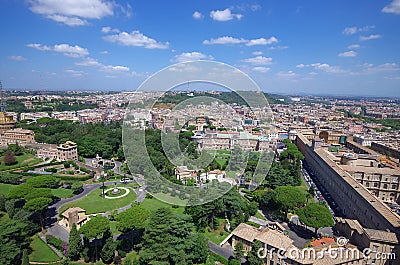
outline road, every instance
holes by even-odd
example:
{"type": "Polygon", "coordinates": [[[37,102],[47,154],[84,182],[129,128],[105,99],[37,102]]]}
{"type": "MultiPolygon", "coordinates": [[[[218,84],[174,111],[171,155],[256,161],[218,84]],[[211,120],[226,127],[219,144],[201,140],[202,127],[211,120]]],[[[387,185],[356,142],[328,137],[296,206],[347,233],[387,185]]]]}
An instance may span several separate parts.
{"type": "MultiPolygon", "coordinates": [[[[73,197],[69,198],[62,199],[56,202],[49,207],[47,213],[46,223],[46,227],[47,233],[63,240],[64,241],[68,242],[69,234],[67,231],[58,224],[58,216],[59,210],[62,206],[66,204],[80,199],[86,196],[91,192],[101,187],[102,183],[96,183],[94,184],[87,184],[83,186],[83,191],[79,194],[73,197]]],[[[134,201],[141,203],[145,199],[146,193],[145,187],[141,187],[133,190],[137,195],[136,200],[134,201]]],[[[128,205],[121,208],[117,209],[118,212],[121,212],[131,207],[131,205],[128,205]]],[[[116,181],[109,181],[105,182],[105,186],[106,185],[114,184],[116,181]]],[[[108,216],[110,212],[103,213],[103,215],[108,216]]]]}

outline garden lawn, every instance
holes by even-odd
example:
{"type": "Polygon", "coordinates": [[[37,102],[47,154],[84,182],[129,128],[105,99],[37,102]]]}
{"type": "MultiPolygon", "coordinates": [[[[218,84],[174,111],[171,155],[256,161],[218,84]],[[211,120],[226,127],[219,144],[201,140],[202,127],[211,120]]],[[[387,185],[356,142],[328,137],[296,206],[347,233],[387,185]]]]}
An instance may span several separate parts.
{"type": "MultiPolygon", "coordinates": [[[[79,200],[68,203],[64,205],[59,209],[59,215],[69,208],[74,207],[80,207],[86,210],[86,214],[100,213],[107,212],[105,211],[115,210],[133,203],[136,198],[136,194],[131,188],[129,194],[124,197],[115,199],[107,199],[102,197],[102,189],[98,188],[90,193],[86,196],[79,200]]],[[[114,187],[114,185],[110,185],[105,188],[105,190],[114,187]]]]}
{"type": "Polygon", "coordinates": [[[72,189],[58,188],[56,189],[52,189],[52,191],[51,191],[53,196],[60,198],[68,198],[74,196],[73,191],[72,189]]]}
{"type": "Polygon", "coordinates": [[[36,235],[33,238],[33,240],[30,245],[33,251],[29,256],[29,260],[35,262],[54,262],[60,260],[60,256],[59,258],[56,253],[45,243],[36,235]]]}
{"type": "Polygon", "coordinates": [[[151,212],[156,210],[160,208],[170,208],[173,212],[182,214],[184,211],[184,207],[173,208],[171,204],[166,203],[155,198],[146,198],[141,204],[141,206],[151,212]]]}
{"type": "Polygon", "coordinates": [[[204,236],[209,240],[218,245],[231,233],[225,231],[224,228],[226,221],[225,219],[218,218],[218,225],[216,230],[212,230],[208,227],[205,229],[204,236]]]}
{"type": "Polygon", "coordinates": [[[2,183],[0,183],[0,195],[6,195],[12,188],[16,186],[17,185],[2,183]]]}
{"type": "Polygon", "coordinates": [[[35,157],[34,155],[26,153],[20,156],[16,156],[17,164],[8,166],[7,167],[4,163],[4,159],[3,155],[0,159],[1,162],[0,167],[0,171],[3,171],[18,168],[26,166],[29,166],[37,164],[43,161],[44,160],[35,157]]]}

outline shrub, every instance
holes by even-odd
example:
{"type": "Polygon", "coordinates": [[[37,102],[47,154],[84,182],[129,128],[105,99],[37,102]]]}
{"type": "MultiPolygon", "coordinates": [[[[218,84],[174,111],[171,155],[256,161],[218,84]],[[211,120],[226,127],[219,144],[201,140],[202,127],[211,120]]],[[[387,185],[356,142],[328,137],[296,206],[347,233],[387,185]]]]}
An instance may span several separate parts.
{"type": "Polygon", "coordinates": [[[62,240],[51,235],[46,235],[46,240],[48,244],[52,245],[58,250],[63,251],[62,246],[64,242],[62,240]]]}

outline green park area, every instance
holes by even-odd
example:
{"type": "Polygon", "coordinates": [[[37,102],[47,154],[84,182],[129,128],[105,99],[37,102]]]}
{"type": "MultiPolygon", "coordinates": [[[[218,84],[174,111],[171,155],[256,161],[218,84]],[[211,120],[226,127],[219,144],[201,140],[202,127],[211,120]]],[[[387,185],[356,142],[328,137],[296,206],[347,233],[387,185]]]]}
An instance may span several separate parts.
{"type": "Polygon", "coordinates": [[[5,195],[14,187],[16,186],[12,184],[0,183],[0,195],[5,195]]]}
{"type": "MultiPolygon", "coordinates": [[[[136,198],[136,193],[130,188],[129,194],[123,197],[114,199],[108,199],[102,197],[102,189],[100,188],[93,191],[86,196],[81,199],[66,204],[61,207],[59,211],[60,214],[69,208],[74,207],[80,207],[86,210],[86,214],[103,213],[101,212],[111,211],[128,205],[134,202],[136,198]]],[[[115,187],[114,185],[110,185],[105,188],[105,190],[115,187]]]]}
{"type": "Polygon", "coordinates": [[[36,235],[35,235],[30,245],[31,250],[32,248],[32,252],[29,256],[29,260],[33,262],[49,262],[47,263],[59,261],[60,259],[54,251],[44,242],[36,235]]]}
{"type": "Polygon", "coordinates": [[[27,166],[31,166],[39,163],[42,162],[42,159],[36,158],[33,154],[25,153],[24,154],[17,156],[15,156],[17,162],[15,164],[11,165],[6,165],[4,161],[4,156],[3,154],[0,158],[0,171],[4,171],[14,169],[23,167],[27,166]]]}

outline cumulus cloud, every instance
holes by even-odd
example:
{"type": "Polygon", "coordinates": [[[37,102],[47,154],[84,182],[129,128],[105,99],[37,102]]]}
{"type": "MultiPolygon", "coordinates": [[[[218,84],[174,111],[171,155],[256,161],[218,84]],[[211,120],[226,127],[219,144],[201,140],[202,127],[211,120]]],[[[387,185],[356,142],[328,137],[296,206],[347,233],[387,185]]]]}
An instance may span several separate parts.
{"type": "Polygon", "coordinates": [[[236,44],[245,43],[248,41],[242,38],[236,38],[228,36],[223,36],[225,37],[214,38],[216,39],[205,40],[204,39],[203,44],[209,45],[218,44],[236,44]]]}
{"type": "Polygon", "coordinates": [[[272,58],[268,57],[261,56],[257,56],[255,57],[242,60],[244,62],[256,65],[267,65],[272,64],[272,58]]]}
{"type": "Polygon", "coordinates": [[[350,50],[352,51],[348,51],[344,52],[338,54],[338,56],[343,57],[353,57],[357,56],[357,52],[350,50]]]}
{"type": "Polygon", "coordinates": [[[214,20],[223,22],[231,20],[237,18],[235,19],[240,19],[244,16],[241,14],[233,14],[229,8],[224,9],[226,10],[214,10],[210,12],[210,17],[214,20]]]}
{"type": "Polygon", "coordinates": [[[203,14],[197,11],[195,11],[192,16],[193,18],[199,20],[204,18],[203,14]]]}
{"type": "Polygon", "coordinates": [[[252,71],[263,73],[267,73],[266,72],[270,71],[270,68],[261,66],[256,66],[258,67],[254,67],[253,66],[252,71]]]}
{"type": "Polygon", "coordinates": [[[359,27],[353,26],[351,27],[346,27],[342,32],[343,34],[348,35],[353,35],[359,32],[366,32],[376,27],[374,26],[369,26],[359,27]]]}
{"type": "Polygon", "coordinates": [[[261,55],[264,53],[261,51],[255,51],[251,53],[256,56],[261,55]]]}
{"type": "Polygon", "coordinates": [[[263,38],[253,39],[248,40],[243,38],[238,38],[227,36],[222,36],[224,37],[214,38],[216,39],[213,38],[209,40],[205,40],[204,39],[203,44],[209,45],[218,44],[245,44],[246,46],[267,45],[278,42],[277,38],[273,36],[267,39],[263,38]]]}
{"type": "Polygon", "coordinates": [[[81,0],[77,1],[69,0],[61,2],[56,0],[29,0],[30,10],[34,13],[42,15],[51,20],[58,22],[63,23],[69,26],[79,26],[84,25],[88,23],[87,19],[100,19],[106,16],[110,16],[114,14],[115,3],[110,1],[104,0],[81,0]]]}
{"type": "Polygon", "coordinates": [[[288,46],[273,46],[268,49],[270,50],[283,50],[289,48],[288,46]]]}
{"type": "MultiPolygon", "coordinates": [[[[142,47],[148,49],[166,49],[169,47],[169,43],[167,42],[164,43],[156,41],[156,40],[144,35],[140,31],[136,30],[129,33],[127,32],[122,32],[115,34],[107,35],[103,37],[103,39],[110,42],[117,43],[124,46],[129,46],[142,47]]],[[[111,31],[106,31],[109,32],[111,31]]]]}
{"type": "Polygon", "coordinates": [[[126,66],[116,65],[105,65],[99,62],[96,59],[88,57],[79,62],[74,63],[79,66],[94,67],[98,68],[101,71],[106,73],[117,74],[130,74],[136,75],[135,71],[131,73],[131,72],[130,68],[126,66]]]}
{"type": "Polygon", "coordinates": [[[279,42],[278,41],[278,39],[273,36],[268,39],[262,38],[261,38],[250,40],[246,43],[247,46],[264,45],[268,45],[279,42]]]}
{"type": "Polygon", "coordinates": [[[204,53],[196,52],[186,52],[175,56],[171,61],[174,62],[184,62],[188,61],[205,60],[210,60],[214,59],[212,56],[203,54],[204,53]]]}
{"type": "Polygon", "coordinates": [[[382,36],[378,34],[372,34],[368,36],[360,36],[360,41],[364,41],[378,39],[382,38],[382,36]]]}
{"type": "Polygon", "coordinates": [[[296,65],[296,68],[302,68],[311,67],[315,69],[316,70],[323,71],[323,72],[335,74],[346,73],[347,71],[343,69],[338,66],[332,66],[328,64],[324,63],[320,63],[304,64],[301,63],[301,64],[296,65]]]}
{"type": "Polygon", "coordinates": [[[400,0],[393,0],[389,5],[385,6],[382,10],[382,12],[386,13],[390,13],[398,15],[400,15],[400,0]]]}
{"type": "Polygon", "coordinates": [[[103,65],[100,70],[104,72],[111,73],[128,73],[130,72],[130,68],[125,66],[121,66],[117,65],[118,66],[108,65],[103,65]]]}
{"type": "Polygon", "coordinates": [[[292,78],[297,76],[297,74],[295,72],[291,71],[283,72],[285,71],[281,71],[276,74],[278,77],[287,78],[292,78]]]}
{"type": "Polygon", "coordinates": [[[87,72],[75,70],[71,69],[67,69],[63,71],[68,74],[69,74],[74,77],[81,77],[87,74],[85,73],[87,72]]]}
{"type": "Polygon", "coordinates": [[[23,61],[28,60],[24,57],[19,55],[15,55],[13,56],[9,56],[8,59],[16,61],[23,61]]]}
{"type": "Polygon", "coordinates": [[[77,58],[77,57],[81,57],[85,56],[89,54],[88,50],[77,45],[72,46],[68,44],[57,44],[53,46],[49,46],[40,44],[28,44],[25,46],[32,48],[42,51],[52,51],[62,53],[66,56],[77,58]]]}
{"type": "Polygon", "coordinates": [[[351,50],[353,49],[357,49],[361,47],[359,44],[351,44],[353,45],[349,45],[347,48],[351,50]]]}

